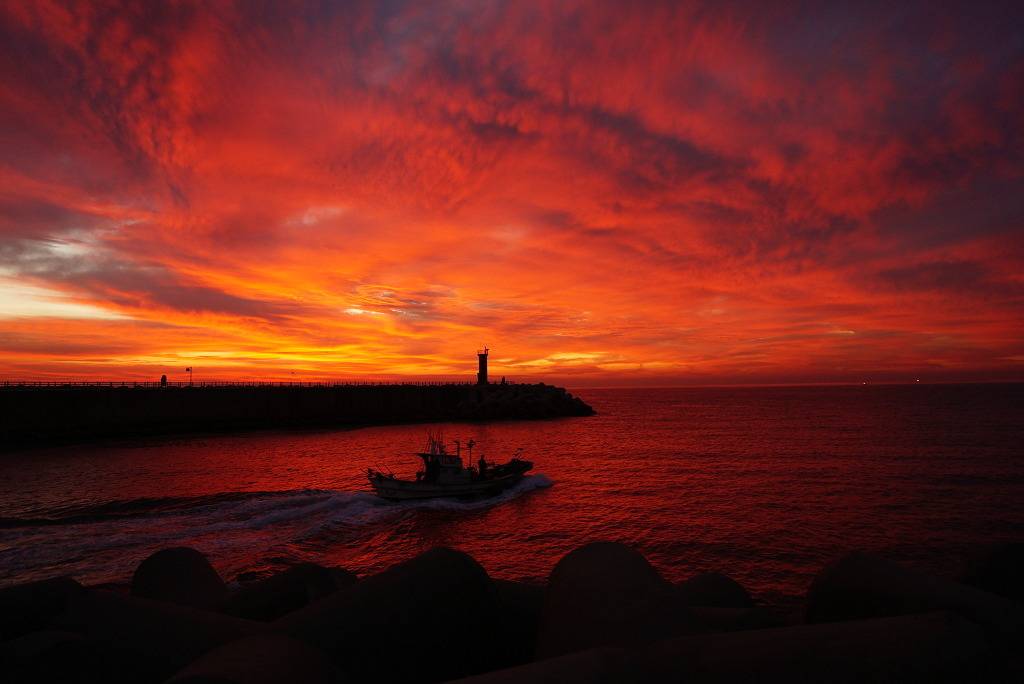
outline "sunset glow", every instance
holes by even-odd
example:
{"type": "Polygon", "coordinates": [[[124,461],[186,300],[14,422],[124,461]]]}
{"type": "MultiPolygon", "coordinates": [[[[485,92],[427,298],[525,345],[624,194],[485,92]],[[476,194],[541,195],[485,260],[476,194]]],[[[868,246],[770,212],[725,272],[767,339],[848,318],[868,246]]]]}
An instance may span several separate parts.
{"type": "Polygon", "coordinates": [[[1024,377],[1024,37],[1013,4],[971,3],[952,9],[884,3],[857,12],[773,3],[294,3],[63,3],[0,1],[0,379],[153,379],[195,367],[196,378],[252,379],[474,377],[477,347],[491,345],[491,375],[585,384],[1017,379],[1024,377]]]}

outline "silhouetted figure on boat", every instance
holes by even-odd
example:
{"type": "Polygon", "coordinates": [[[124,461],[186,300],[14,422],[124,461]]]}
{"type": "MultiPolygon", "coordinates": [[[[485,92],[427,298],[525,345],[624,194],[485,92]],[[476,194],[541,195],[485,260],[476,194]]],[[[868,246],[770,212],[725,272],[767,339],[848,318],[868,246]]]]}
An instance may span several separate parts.
{"type": "Polygon", "coordinates": [[[484,478],[486,474],[487,462],[482,454],[478,462],[478,470],[480,478],[484,478]]]}

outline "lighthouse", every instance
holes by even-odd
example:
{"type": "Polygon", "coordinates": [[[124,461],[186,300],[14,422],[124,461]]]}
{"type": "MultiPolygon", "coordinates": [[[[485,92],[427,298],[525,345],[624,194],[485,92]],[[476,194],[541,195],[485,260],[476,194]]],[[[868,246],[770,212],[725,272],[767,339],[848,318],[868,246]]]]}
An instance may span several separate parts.
{"type": "Polygon", "coordinates": [[[488,372],[487,365],[489,349],[485,346],[482,350],[478,350],[478,368],[477,385],[488,385],[488,372]]]}

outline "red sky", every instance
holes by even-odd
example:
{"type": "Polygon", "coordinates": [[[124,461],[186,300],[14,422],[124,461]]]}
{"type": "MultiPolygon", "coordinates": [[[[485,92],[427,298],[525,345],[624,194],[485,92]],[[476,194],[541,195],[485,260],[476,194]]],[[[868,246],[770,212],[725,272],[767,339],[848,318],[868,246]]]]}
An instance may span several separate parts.
{"type": "Polygon", "coordinates": [[[493,374],[589,383],[1018,379],[1024,376],[1024,39],[1014,3],[812,3],[461,2],[301,3],[267,2],[66,3],[3,1],[0,8],[0,378],[151,378],[195,366],[197,379],[473,375],[477,346],[491,345],[493,374]]]}

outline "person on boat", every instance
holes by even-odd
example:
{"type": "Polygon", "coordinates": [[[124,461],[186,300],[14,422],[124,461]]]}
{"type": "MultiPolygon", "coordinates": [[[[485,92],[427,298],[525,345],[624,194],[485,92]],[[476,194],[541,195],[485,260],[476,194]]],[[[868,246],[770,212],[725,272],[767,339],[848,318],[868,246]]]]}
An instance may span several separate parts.
{"type": "Polygon", "coordinates": [[[478,462],[478,471],[481,478],[482,478],[486,475],[487,462],[482,454],[478,462]]]}

